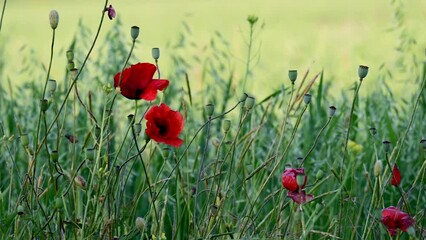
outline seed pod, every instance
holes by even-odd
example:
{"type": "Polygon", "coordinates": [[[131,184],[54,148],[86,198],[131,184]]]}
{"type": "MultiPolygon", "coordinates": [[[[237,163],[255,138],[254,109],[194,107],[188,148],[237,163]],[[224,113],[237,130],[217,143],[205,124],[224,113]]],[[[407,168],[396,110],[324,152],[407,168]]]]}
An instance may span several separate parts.
{"type": "Polygon", "coordinates": [[[294,83],[297,79],[298,74],[297,70],[289,70],[288,72],[288,76],[291,82],[294,84],[294,83]]]}
{"type": "Polygon", "coordinates": [[[368,66],[360,65],[358,69],[358,75],[361,80],[365,78],[367,76],[369,68],[368,66]]]}
{"type": "Polygon", "coordinates": [[[49,15],[49,20],[51,27],[53,30],[57,28],[59,20],[59,15],[57,11],[56,10],[52,10],[49,15]]]}
{"type": "Polygon", "coordinates": [[[131,36],[133,40],[136,40],[138,38],[139,34],[139,27],[137,26],[132,26],[131,29],[131,36]]]}

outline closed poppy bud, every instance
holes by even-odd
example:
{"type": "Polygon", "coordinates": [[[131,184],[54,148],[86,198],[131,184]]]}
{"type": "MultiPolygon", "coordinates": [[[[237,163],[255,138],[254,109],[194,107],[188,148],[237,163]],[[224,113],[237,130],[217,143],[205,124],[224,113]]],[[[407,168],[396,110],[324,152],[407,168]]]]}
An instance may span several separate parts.
{"type": "Polygon", "coordinates": [[[245,102],[245,105],[244,106],[246,110],[247,111],[251,110],[252,106],[253,107],[255,100],[253,97],[249,96],[248,96],[245,102]]]}
{"type": "Polygon", "coordinates": [[[305,104],[308,104],[306,105],[310,104],[311,100],[311,96],[312,98],[311,94],[307,93],[304,95],[304,100],[305,104]]]}
{"type": "Polygon", "coordinates": [[[294,83],[297,79],[298,74],[297,70],[289,70],[288,75],[289,78],[292,83],[294,84],[294,83]]]}
{"type": "Polygon", "coordinates": [[[223,128],[225,132],[228,132],[230,128],[231,124],[231,120],[227,119],[225,119],[223,123],[223,128]]]}
{"type": "Polygon", "coordinates": [[[392,172],[392,176],[391,183],[393,186],[398,186],[400,184],[401,180],[401,175],[399,170],[395,162],[392,172]]]}
{"type": "Polygon", "coordinates": [[[52,10],[49,15],[49,19],[50,23],[52,29],[56,29],[58,25],[59,19],[59,15],[57,11],[56,10],[52,10]]]}
{"type": "Polygon", "coordinates": [[[24,213],[24,207],[22,205],[18,205],[17,210],[17,214],[19,215],[23,215],[24,213]]]}
{"type": "Polygon", "coordinates": [[[336,107],[332,106],[330,106],[329,109],[328,113],[329,117],[333,117],[334,116],[336,111],[336,107]]]}
{"type": "Polygon", "coordinates": [[[422,139],[420,142],[420,143],[424,150],[425,149],[426,151],[426,139],[422,139]]]}
{"type": "Polygon", "coordinates": [[[358,75],[360,79],[361,80],[365,78],[367,76],[369,68],[368,66],[360,65],[358,69],[358,75]]]}
{"type": "Polygon", "coordinates": [[[375,177],[379,177],[382,171],[383,167],[382,161],[381,160],[377,160],[374,167],[374,175],[375,177]]]}
{"type": "Polygon", "coordinates": [[[46,112],[49,106],[48,100],[46,99],[41,99],[40,102],[40,107],[42,112],[46,112]]]}
{"type": "Polygon", "coordinates": [[[140,217],[137,217],[135,223],[136,227],[139,231],[143,232],[144,228],[145,230],[146,223],[145,219],[140,217]]]}
{"type": "Polygon", "coordinates": [[[20,136],[20,140],[23,146],[25,147],[29,145],[29,139],[28,134],[23,134],[20,136]]]}
{"type": "Polygon", "coordinates": [[[160,56],[160,49],[158,48],[152,48],[152,55],[153,59],[158,60],[160,56]]]}
{"type": "Polygon", "coordinates": [[[73,61],[74,57],[74,55],[73,50],[68,50],[66,53],[67,60],[69,61],[73,61]]]}
{"type": "Polygon", "coordinates": [[[138,38],[139,34],[139,27],[137,26],[132,26],[131,29],[131,36],[133,40],[136,40],[138,38]]]}
{"type": "Polygon", "coordinates": [[[76,176],[74,179],[75,184],[81,188],[84,189],[86,189],[86,180],[81,176],[76,176]]]}
{"type": "Polygon", "coordinates": [[[47,88],[49,91],[50,92],[55,92],[57,87],[57,83],[56,80],[50,79],[49,78],[47,88]]]}
{"type": "Polygon", "coordinates": [[[86,157],[88,160],[93,161],[95,159],[96,153],[95,148],[88,148],[90,149],[86,149],[86,157]]]}
{"type": "Polygon", "coordinates": [[[214,105],[210,103],[205,106],[206,113],[210,118],[213,114],[214,110],[214,105]]]}
{"type": "Polygon", "coordinates": [[[58,161],[59,155],[57,150],[53,150],[52,152],[51,150],[50,157],[51,159],[54,163],[58,161]]]}
{"type": "Polygon", "coordinates": [[[386,140],[382,142],[384,147],[385,152],[389,152],[391,148],[391,142],[386,140]]]}

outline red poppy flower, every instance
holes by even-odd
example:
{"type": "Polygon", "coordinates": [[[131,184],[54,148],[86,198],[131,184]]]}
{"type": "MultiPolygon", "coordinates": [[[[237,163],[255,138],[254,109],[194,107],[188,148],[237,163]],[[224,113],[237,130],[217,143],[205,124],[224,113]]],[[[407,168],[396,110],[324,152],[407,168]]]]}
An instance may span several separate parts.
{"type": "Polygon", "coordinates": [[[396,162],[393,168],[393,172],[392,176],[391,183],[393,186],[397,186],[399,185],[401,181],[401,177],[400,172],[396,164],[396,162]]]}
{"type": "Polygon", "coordinates": [[[120,72],[115,75],[114,80],[114,88],[120,87],[121,93],[124,96],[129,99],[143,99],[149,101],[153,101],[156,97],[158,90],[164,90],[168,85],[170,81],[163,79],[152,79],[156,71],[156,65],[149,63],[138,63],[127,68],[123,71],[120,83],[120,72]]]}
{"type": "Polygon", "coordinates": [[[108,5],[110,6],[105,9],[105,10],[107,13],[110,20],[113,20],[111,19],[115,18],[116,14],[116,12],[114,8],[113,9],[112,5],[108,5]]]}
{"type": "Polygon", "coordinates": [[[313,199],[314,196],[312,194],[306,195],[305,191],[289,191],[287,195],[287,197],[291,198],[292,200],[298,204],[305,203],[313,199]]]}
{"type": "Polygon", "coordinates": [[[306,175],[304,173],[304,169],[302,168],[295,168],[297,169],[291,168],[286,168],[283,174],[282,175],[282,183],[283,187],[290,191],[295,191],[301,189],[302,189],[305,187],[307,179],[306,175]],[[297,175],[303,175],[304,177],[304,182],[302,186],[298,186],[296,178],[297,178],[297,175]]]}
{"type": "Polygon", "coordinates": [[[178,136],[182,131],[184,126],[184,121],[182,115],[178,111],[174,111],[170,109],[167,105],[163,103],[159,106],[154,106],[146,113],[145,118],[147,120],[146,127],[146,133],[149,137],[157,142],[161,142],[175,147],[179,147],[183,142],[183,140],[179,139],[178,136]]]}
{"type": "Polygon", "coordinates": [[[414,219],[411,218],[408,214],[404,212],[399,210],[398,208],[392,206],[382,210],[382,218],[381,220],[388,230],[391,236],[395,235],[397,231],[398,228],[405,232],[407,232],[408,229],[414,225],[414,219]]]}

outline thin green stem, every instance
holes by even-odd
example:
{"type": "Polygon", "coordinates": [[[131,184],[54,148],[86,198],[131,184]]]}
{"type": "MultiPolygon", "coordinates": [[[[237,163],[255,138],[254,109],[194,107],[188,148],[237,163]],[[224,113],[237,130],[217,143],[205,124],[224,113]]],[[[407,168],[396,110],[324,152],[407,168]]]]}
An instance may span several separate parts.
{"type": "Polygon", "coordinates": [[[0,33],[1,31],[3,20],[4,15],[7,1],[8,0],[4,0],[2,11],[0,19],[0,33]]]}

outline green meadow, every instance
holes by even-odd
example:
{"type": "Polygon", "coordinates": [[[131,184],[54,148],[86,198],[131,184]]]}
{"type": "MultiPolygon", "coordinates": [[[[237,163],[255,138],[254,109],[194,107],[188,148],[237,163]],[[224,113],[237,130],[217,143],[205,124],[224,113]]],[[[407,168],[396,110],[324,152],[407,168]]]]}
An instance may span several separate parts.
{"type": "Polygon", "coordinates": [[[96,1],[6,0],[1,2],[0,55],[0,239],[422,239],[426,238],[426,92],[426,39],[424,33],[426,1],[355,1],[220,0],[96,1]]]}

